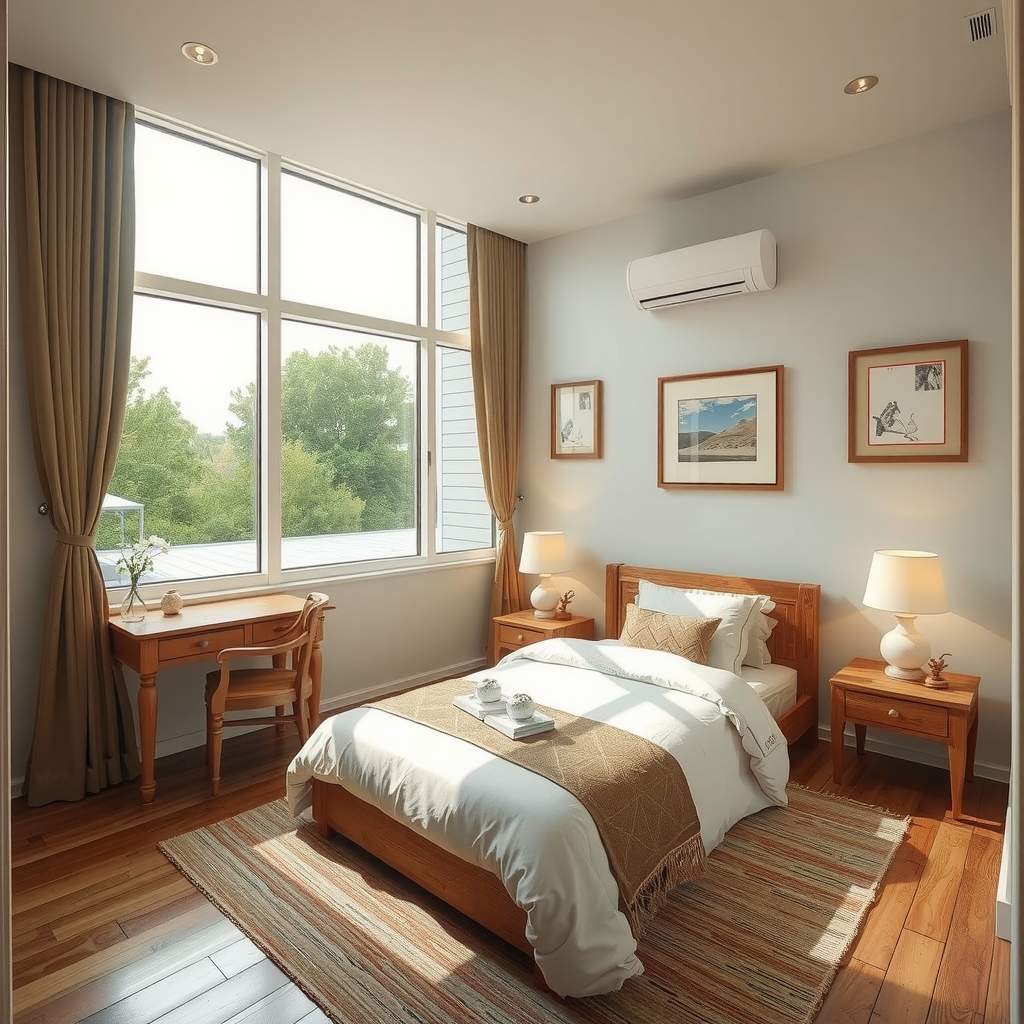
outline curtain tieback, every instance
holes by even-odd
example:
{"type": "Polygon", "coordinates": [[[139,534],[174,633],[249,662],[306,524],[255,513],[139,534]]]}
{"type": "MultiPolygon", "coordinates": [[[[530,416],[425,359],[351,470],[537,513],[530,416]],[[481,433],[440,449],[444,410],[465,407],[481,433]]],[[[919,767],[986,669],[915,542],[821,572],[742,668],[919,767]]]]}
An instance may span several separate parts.
{"type": "Polygon", "coordinates": [[[95,534],[87,536],[83,535],[73,535],[62,532],[57,532],[57,542],[69,545],[93,548],[95,544],[95,534]]]}
{"type": "Polygon", "coordinates": [[[502,520],[498,522],[498,529],[505,532],[509,531],[513,529],[513,522],[511,518],[507,520],[502,520]]]}

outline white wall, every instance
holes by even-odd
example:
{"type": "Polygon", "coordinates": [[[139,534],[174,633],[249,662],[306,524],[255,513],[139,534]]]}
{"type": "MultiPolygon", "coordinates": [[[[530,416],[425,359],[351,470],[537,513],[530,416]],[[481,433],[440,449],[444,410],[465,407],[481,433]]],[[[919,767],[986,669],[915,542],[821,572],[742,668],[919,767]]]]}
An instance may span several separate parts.
{"type": "MultiPolygon", "coordinates": [[[[949,669],[982,675],[977,769],[1003,778],[1010,761],[1010,117],[1001,115],[744,184],[531,246],[528,251],[529,324],[520,529],[565,529],[573,571],[555,584],[576,589],[575,610],[603,619],[603,566],[611,561],[816,582],[822,584],[821,722],[828,727],[828,677],[854,656],[873,656],[893,617],[860,605],[872,550],[885,546],[930,549],[941,555],[952,612],[918,620],[936,652],[952,652],[949,669]],[[778,364],[786,365],[786,486],[782,493],[657,488],[657,380],[661,376],[778,364]],[[855,349],[969,338],[970,461],[966,464],[856,465],[847,463],[848,351],[855,349]],[[774,291],[656,312],[639,312],[626,294],[625,267],[632,258],[760,228],[771,229],[779,243],[779,284],[774,291]],[[595,377],[605,384],[603,461],[554,461],[549,458],[549,384],[595,377]]],[[[945,748],[875,731],[876,743],[899,746],[909,757],[945,764],[945,748]]]]}

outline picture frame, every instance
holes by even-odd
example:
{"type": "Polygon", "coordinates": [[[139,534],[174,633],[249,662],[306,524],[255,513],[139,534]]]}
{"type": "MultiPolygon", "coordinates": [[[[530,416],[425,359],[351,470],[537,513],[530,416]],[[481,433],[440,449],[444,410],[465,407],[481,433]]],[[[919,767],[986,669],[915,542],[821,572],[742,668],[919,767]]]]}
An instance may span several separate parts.
{"type": "Polygon", "coordinates": [[[852,463],[879,463],[968,462],[968,340],[957,340],[850,351],[849,356],[849,396],[848,461],[852,463]]]}
{"type": "Polygon", "coordinates": [[[746,489],[767,491],[784,489],[784,365],[769,366],[658,378],[658,486],[665,489],[690,487],[746,489]]]}
{"type": "Polygon", "coordinates": [[[555,384],[551,385],[551,459],[602,459],[603,435],[602,380],[589,380],[555,384]]]}

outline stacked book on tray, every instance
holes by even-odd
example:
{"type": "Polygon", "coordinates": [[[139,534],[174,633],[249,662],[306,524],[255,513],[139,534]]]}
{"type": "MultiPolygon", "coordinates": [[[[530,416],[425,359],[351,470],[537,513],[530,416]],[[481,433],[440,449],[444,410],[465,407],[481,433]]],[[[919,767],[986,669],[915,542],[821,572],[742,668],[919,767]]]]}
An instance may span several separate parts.
{"type": "Polygon", "coordinates": [[[455,696],[452,703],[457,707],[473,715],[495,729],[514,739],[518,739],[554,729],[554,720],[549,716],[537,711],[527,719],[513,719],[507,713],[505,699],[489,702],[482,702],[473,694],[455,696]]]}

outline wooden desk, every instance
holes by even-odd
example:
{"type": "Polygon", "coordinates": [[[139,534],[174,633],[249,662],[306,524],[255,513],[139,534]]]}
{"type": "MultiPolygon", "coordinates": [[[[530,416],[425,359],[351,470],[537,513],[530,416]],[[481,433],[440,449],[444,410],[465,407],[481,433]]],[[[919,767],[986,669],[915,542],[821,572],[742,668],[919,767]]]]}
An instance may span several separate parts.
{"type": "MultiPolygon", "coordinates": [[[[123,623],[118,615],[110,616],[109,631],[115,671],[123,683],[123,665],[132,669],[140,675],[138,704],[141,757],[141,795],[143,804],[152,803],[155,793],[154,769],[158,705],[156,681],[159,669],[214,658],[222,649],[272,642],[286,632],[303,606],[303,598],[285,594],[268,594],[251,597],[186,605],[179,614],[170,617],[151,610],[142,623],[123,623]]],[[[323,621],[321,616],[311,662],[312,689],[308,702],[310,729],[319,724],[322,663],[320,644],[323,633],[323,621]]]]}

